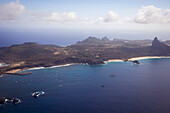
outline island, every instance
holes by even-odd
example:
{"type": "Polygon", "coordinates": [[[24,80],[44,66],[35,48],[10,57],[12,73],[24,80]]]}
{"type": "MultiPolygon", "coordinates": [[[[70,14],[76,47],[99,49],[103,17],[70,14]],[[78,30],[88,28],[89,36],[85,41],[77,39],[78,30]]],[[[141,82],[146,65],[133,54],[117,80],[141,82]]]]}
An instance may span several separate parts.
{"type": "MultiPolygon", "coordinates": [[[[121,59],[126,62],[131,58],[135,57],[152,56],[170,56],[170,47],[164,42],[159,41],[157,37],[155,37],[153,41],[149,40],[138,40],[134,41],[130,40],[126,40],[116,39],[110,40],[106,37],[105,37],[101,39],[94,37],[88,37],[88,38],[82,41],[80,41],[75,44],[64,47],[59,46],[55,45],[42,45],[35,42],[27,42],[23,44],[13,45],[9,47],[1,47],[0,50],[0,63],[3,63],[7,65],[0,67],[0,75],[7,73],[10,74],[14,73],[14,74],[19,70],[23,70],[31,68],[40,67],[48,67],[67,64],[74,63],[79,63],[84,64],[95,65],[104,64],[104,62],[109,60],[116,59],[121,59]]],[[[132,62],[139,64],[139,62],[135,61],[132,62]]],[[[168,43],[168,41],[165,42],[168,43]]],[[[29,74],[31,73],[26,73],[29,74]]]]}

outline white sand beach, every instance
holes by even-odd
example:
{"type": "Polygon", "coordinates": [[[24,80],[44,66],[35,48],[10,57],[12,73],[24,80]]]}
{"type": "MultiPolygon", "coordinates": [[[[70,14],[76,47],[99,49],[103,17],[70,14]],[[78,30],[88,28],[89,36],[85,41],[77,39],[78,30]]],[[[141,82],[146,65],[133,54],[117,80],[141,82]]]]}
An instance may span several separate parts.
{"type": "MultiPolygon", "coordinates": [[[[142,57],[134,57],[127,60],[130,61],[139,60],[146,59],[153,59],[166,58],[170,58],[170,56],[146,56],[142,57]]],[[[123,60],[121,59],[113,59],[111,60],[105,61],[105,63],[110,62],[123,62],[123,60]]]]}
{"type": "Polygon", "coordinates": [[[19,71],[21,71],[21,69],[15,69],[13,70],[8,71],[5,73],[15,73],[19,71]]]}
{"type": "Polygon", "coordinates": [[[136,60],[149,59],[153,59],[166,58],[170,58],[170,56],[145,56],[143,57],[136,57],[128,59],[129,60],[131,61],[136,60]]]}
{"type": "Polygon", "coordinates": [[[53,68],[62,67],[68,66],[75,65],[75,63],[71,63],[71,64],[60,65],[48,67],[38,67],[26,69],[27,70],[32,70],[45,69],[49,69],[53,68]]]}
{"type": "Polygon", "coordinates": [[[105,63],[112,62],[123,62],[123,60],[121,59],[113,59],[111,60],[105,61],[105,63]]]}
{"type": "Polygon", "coordinates": [[[41,69],[45,69],[45,67],[33,67],[35,68],[24,69],[27,70],[36,70],[41,69]]]}
{"type": "Polygon", "coordinates": [[[71,64],[60,65],[48,67],[48,68],[46,69],[51,68],[64,67],[74,65],[75,65],[75,63],[71,63],[71,64]]]}

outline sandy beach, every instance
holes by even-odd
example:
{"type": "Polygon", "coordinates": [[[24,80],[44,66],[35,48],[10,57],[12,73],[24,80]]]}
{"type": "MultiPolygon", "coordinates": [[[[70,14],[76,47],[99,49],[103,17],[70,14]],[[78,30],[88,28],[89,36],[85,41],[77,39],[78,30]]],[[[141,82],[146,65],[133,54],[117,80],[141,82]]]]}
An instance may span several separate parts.
{"type": "Polygon", "coordinates": [[[41,69],[45,69],[45,67],[36,67],[32,68],[24,69],[25,70],[36,70],[41,69]]]}
{"type": "Polygon", "coordinates": [[[128,59],[129,60],[131,61],[136,60],[149,59],[153,59],[166,58],[170,58],[170,56],[145,56],[143,57],[136,57],[128,59]]]}
{"type": "Polygon", "coordinates": [[[21,71],[21,69],[14,69],[16,70],[12,70],[5,72],[8,73],[15,73],[19,71],[21,71]]]}
{"type": "Polygon", "coordinates": [[[75,65],[75,63],[70,63],[72,64],[59,65],[48,67],[38,67],[26,69],[27,70],[32,70],[45,69],[49,69],[53,68],[62,67],[68,66],[75,65]]]}
{"type": "MultiPolygon", "coordinates": [[[[146,59],[153,59],[166,58],[170,58],[170,56],[146,56],[142,57],[134,57],[127,60],[130,61],[139,60],[146,59]]],[[[121,59],[114,59],[106,61],[105,62],[105,63],[110,62],[125,62],[121,59]]]]}
{"type": "MultiPolygon", "coordinates": [[[[74,65],[77,63],[72,63],[70,64],[60,65],[48,67],[51,68],[64,67],[74,65]]],[[[48,69],[48,68],[47,67],[47,69],[48,69]]]]}
{"type": "Polygon", "coordinates": [[[105,63],[112,62],[123,62],[123,60],[121,59],[111,59],[113,60],[104,61],[105,63]]]}

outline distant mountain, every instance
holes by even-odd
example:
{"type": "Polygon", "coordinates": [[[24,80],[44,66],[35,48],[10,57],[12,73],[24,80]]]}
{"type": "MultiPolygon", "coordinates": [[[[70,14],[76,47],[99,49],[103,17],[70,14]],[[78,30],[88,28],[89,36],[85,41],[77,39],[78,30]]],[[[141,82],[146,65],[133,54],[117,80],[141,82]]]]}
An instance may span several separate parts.
{"type": "Polygon", "coordinates": [[[102,39],[94,37],[88,37],[88,38],[82,41],[77,42],[76,45],[105,45],[113,47],[121,47],[119,46],[130,47],[145,46],[150,46],[152,44],[152,40],[129,40],[119,39],[115,39],[111,40],[106,37],[102,38],[102,39]]]}
{"type": "Polygon", "coordinates": [[[101,41],[107,43],[111,41],[105,36],[105,37],[101,39],[101,41]]]}
{"type": "Polygon", "coordinates": [[[93,44],[91,45],[96,44],[94,45],[98,44],[102,44],[102,41],[99,39],[95,37],[90,37],[92,36],[89,37],[86,39],[82,41],[77,42],[76,44],[81,45],[90,45],[93,44]]]}
{"type": "Polygon", "coordinates": [[[120,44],[124,44],[124,40],[118,40],[120,39],[114,40],[110,40],[106,37],[105,37],[101,39],[94,37],[88,37],[88,38],[82,41],[77,42],[76,44],[79,45],[107,45],[120,44]]]}

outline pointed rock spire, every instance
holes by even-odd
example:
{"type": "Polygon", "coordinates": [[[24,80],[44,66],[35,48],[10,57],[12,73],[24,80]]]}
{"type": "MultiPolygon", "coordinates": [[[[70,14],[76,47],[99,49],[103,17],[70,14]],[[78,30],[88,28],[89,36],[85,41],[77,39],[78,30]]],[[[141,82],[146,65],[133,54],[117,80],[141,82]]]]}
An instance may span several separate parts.
{"type": "Polygon", "coordinates": [[[160,48],[168,46],[166,45],[162,42],[159,41],[157,37],[156,36],[152,42],[152,47],[156,48],[160,48]]]}

